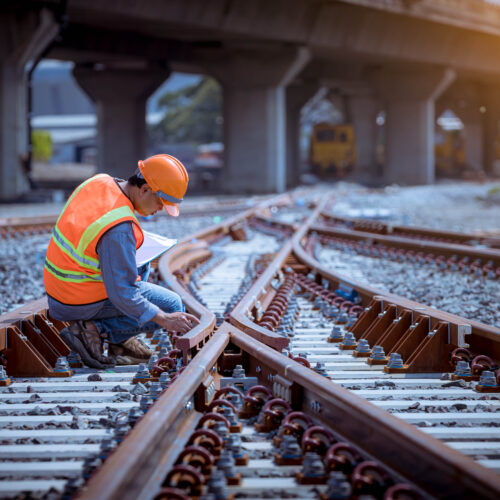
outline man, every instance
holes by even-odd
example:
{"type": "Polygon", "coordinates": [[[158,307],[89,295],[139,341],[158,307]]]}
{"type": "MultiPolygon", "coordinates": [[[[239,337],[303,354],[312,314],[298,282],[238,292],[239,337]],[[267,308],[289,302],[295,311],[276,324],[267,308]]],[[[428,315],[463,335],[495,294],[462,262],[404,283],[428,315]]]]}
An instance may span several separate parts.
{"type": "Polygon", "coordinates": [[[152,352],[134,336],[141,332],[150,332],[162,327],[168,330],[184,333],[200,322],[197,318],[182,311],[182,303],[179,296],[166,288],[147,282],[149,265],[136,269],[136,250],[143,242],[144,236],[134,211],[144,216],[152,215],[163,208],[172,216],[179,216],[178,206],[188,188],[188,175],[182,163],[172,156],[164,154],[153,156],[139,163],[137,172],[127,180],[115,179],[106,174],[98,174],[77,187],[68,200],[55,226],[47,251],[44,272],[44,279],[50,314],[57,319],[71,322],[69,327],[61,330],[61,337],[74,351],[78,352],[86,365],[96,368],[103,368],[113,363],[114,356],[121,363],[139,362],[148,359],[152,352]],[[103,338],[109,341],[108,357],[103,354],[103,338]]]}

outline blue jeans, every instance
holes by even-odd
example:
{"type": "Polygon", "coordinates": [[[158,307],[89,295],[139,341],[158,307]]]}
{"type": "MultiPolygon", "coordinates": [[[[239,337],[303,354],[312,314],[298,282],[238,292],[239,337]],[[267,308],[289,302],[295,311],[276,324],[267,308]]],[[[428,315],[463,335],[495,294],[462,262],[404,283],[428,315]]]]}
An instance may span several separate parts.
{"type": "MultiPolygon", "coordinates": [[[[137,321],[125,315],[113,305],[109,298],[96,315],[91,319],[96,325],[101,333],[106,333],[110,342],[116,344],[120,343],[142,332],[152,332],[161,328],[157,323],[150,321],[140,326],[137,321]]],[[[149,266],[141,275],[142,280],[138,284],[142,296],[165,312],[170,313],[182,310],[182,302],[179,295],[162,286],[147,282],[147,277],[149,273],[149,266]]]]}

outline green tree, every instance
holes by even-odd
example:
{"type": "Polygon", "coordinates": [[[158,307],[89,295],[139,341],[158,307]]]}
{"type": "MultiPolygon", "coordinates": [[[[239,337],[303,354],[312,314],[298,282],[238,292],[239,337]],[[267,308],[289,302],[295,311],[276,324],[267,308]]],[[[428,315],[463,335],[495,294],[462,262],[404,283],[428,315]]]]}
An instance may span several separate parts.
{"type": "Polygon", "coordinates": [[[48,162],[52,155],[52,142],[50,132],[42,130],[33,130],[31,134],[32,146],[32,157],[34,161],[44,162],[48,162]]]}
{"type": "Polygon", "coordinates": [[[203,77],[198,83],[185,87],[174,92],[168,92],[161,97],[159,101],[160,106],[165,109],[165,115],[154,131],[156,135],[169,142],[186,142],[197,144],[222,141],[222,91],[219,84],[213,78],[203,77]]]}

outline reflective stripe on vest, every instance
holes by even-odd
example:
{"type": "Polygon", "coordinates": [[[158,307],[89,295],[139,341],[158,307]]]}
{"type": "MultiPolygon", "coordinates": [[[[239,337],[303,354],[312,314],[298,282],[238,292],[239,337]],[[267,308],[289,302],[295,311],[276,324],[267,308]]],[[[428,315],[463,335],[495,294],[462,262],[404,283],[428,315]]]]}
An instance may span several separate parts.
{"type": "Polygon", "coordinates": [[[67,272],[51,264],[46,258],[45,263],[45,269],[56,277],[65,281],[76,282],[91,281],[89,282],[98,281],[103,281],[101,274],[92,275],[88,275],[84,273],[80,273],[76,271],[67,272]]]}

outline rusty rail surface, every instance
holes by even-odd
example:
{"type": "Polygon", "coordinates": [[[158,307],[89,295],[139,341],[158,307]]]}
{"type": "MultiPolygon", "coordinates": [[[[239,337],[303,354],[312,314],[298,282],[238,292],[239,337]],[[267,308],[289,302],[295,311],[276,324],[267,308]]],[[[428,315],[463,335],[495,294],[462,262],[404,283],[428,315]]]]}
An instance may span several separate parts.
{"type": "MultiPolygon", "coordinates": [[[[230,315],[230,322],[253,337],[269,346],[280,351],[288,346],[289,340],[255,324],[248,316],[249,311],[256,307],[262,307],[260,300],[267,294],[270,283],[275,278],[277,273],[285,263],[292,250],[293,239],[290,239],[280,250],[264,272],[255,282],[248,291],[245,296],[233,310],[230,315]]],[[[313,212],[306,222],[304,222],[296,232],[294,236],[300,238],[305,234],[309,226],[315,219],[321,211],[326,201],[325,199],[313,212]]]]}
{"type": "Polygon", "coordinates": [[[216,225],[202,230],[181,240],[177,245],[163,255],[159,261],[159,271],[162,278],[172,290],[179,294],[188,310],[198,316],[200,320],[200,324],[177,340],[177,345],[183,352],[183,359],[186,364],[189,351],[201,348],[206,340],[212,334],[216,319],[214,314],[195,300],[181,285],[174,274],[176,270],[187,265],[201,256],[211,254],[207,240],[222,235],[228,235],[233,227],[237,226],[251,217],[258,215],[259,211],[271,205],[275,206],[289,203],[291,198],[287,195],[282,195],[265,201],[239,215],[233,217],[216,225]]]}
{"type": "MultiPolygon", "coordinates": [[[[362,306],[367,307],[374,300],[381,304],[390,304],[396,309],[411,311],[420,318],[428,318],[430,328],[439,327],[444,321],[448,326],[446,334],[447,338],[443,345],[459,347],[469,347],[476,352],[486,354],[500,362],[500,329],[454,315],[377,289],[368,285],[354,281],[347,276],[330,271],[305,250],[304,245],[310,232],[317,228],[316,221],[322,210],[326,200],[294,234],[292,238],[280,251],[261,277],[257,280],[246,295],[230,314],[230,322],[258,340],[278,350],[288,347],[288,339],[258,325],[250,316],[258,316],[262,307],[268,305],[274,293],[270,284],[285,265],[287,259],[294,258],[305,267],[306,271],[315,273],[326,280],[332,285],[330,289],[337,288],[340,284],[347,285],[358,293],[362,300],[362,306]]],[[[500,252],[492,250],[487,253],[498,256],[500,252]]],[[[414,241],[408,239],[408,243],[414,245],[414,241]]],[[[439,364],[434,368],[439,371],[439,364]]],[[[467,250],[471,247],[461,247],[467,250]]]]}
{"type": "Polygon", "coordinates": [[[295,235],[293,241],[293,251],[296,258],[311,270],[319,274],[338,286],[341,283],[347,284],[359,293],[365,305],[375,298],[393,304],[397,307],[412,310],[417,314],[430,317],[434,323],[444,321],[450,324],[450,343],[458,347],[468,347],[466,343],[477,352],[486,353],[496,360],[500,360],[500,329],[493,326],[486,325],[482,323],[464,318],[385,292],[355,281],[341,274],[331,272],[304,249],[300,235],[295,235]],[[459,330],[462,325],[470,325],[470,331],[465,340],[459,330]]]}
{"type": "MultiPolygon", "coordinates": [[[[231,342],[250,354],[250,373],[256,373],[259,363],[263,363],[276,373],[302,387],[302,409],[307,410],[313,402],[319,403],[321,409],[316,417],[348,440],[353,442],[384,463],[438,498],[498,498],[500,494],[500,477],[495,473],[477,464],[471,459],[426,435],[413,426],[404,422],[334,383],[326,384],[324,378],[298,363],[280,354],[233,327],[226,327],[231,333],[231,342]]],[[[270,373],[263,369],[258,375],[263,382],[270,373]]]]}
{"type": "Polygon", "coordinates": [[[420,487],[427,496],[445,499],[468,498],[497,499],[500,494],[500,479],[497,474],[479,465],[461,453],[451,450],[440,442],[333,383],[325,384],[324,378],[246,334],[234,326],[225,322],[197,355],[168,392],[163,395],[139,422],[121,445],[92,476],[78,498],[86,500],[99,498],[103,500],[153,498],[160,489],[167,470],[172,466],[183,440],[187,440],[186,424],[190,430],[195,426],[185,422],[196,420],[196,416],[186,414],[186,405],[207,375],[213,373],[212,366],[219,365],[219,372],[226,363],[224,349],[229,341],[240,349],[247,376],[257,377],[260,384],[272,387],[275,393],[279,384],[291,384],[290,400],[293,409],[308,413],[327,428],[391,470],[420,487]],[[184,419],[184,428],[179,424],[184,419]],[[176,440],[171,439],[176,432],[176,440]]]}
{"type": "Polygon", "coordinates": [[[321,224],[312,224],[311,230],[321,234],[342,239],[359,241],[363,240],[375,244],[380,244],[389,247],[395,247],[418,252],[431,253],[441,255],[448,257],[455,255],[459,257],[468,257],[472,259],[480,259],[484,262],[491,261],[498,267],[500,266],[500,250],[496,249],[479,248],[466,245],[451,243],[446,243],[413,239],[398,235],[383,235],[368,233],[358,230],[352,230],[340,228],[334,228],[321,224]]]}
{"type": "Polygon", "coordinates": [[[120,446],[91,477],[83,490],[77,497],[81,500],[113,500],[136,499],[153,496],[144,486],[156,476],[160,478],[175,458],[174,453],[168,452],[176,440],[182,438],[183,419],[187,419],[189,404],[193,394],[209,373],[229,341],[229,335],[223,331],[215,333],[178,378],[139,421],[120,446]]]}
{"type": "Polygon", "coordinates": [[[480,244],[489,246],[493,248],[500,248],[500,236],[481,232],[470,234],[466,234],[457,232],[414,226],[394,225],[376,220],[355,218],[339,217],[325,211],[322,211],[321,216],[326,224],[331,224],[361,232],[365,232],[407,238],[411,238],[436,241],[466,245],[475,245],[480,244]]]}

